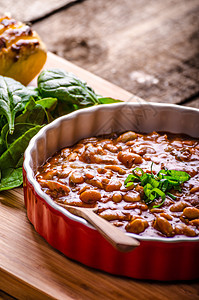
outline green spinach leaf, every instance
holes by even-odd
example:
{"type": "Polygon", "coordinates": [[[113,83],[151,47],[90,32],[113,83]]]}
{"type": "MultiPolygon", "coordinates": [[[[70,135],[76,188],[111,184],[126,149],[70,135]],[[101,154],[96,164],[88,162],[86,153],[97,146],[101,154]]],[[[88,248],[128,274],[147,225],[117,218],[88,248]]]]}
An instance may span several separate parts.
{"type": "Polygon", "coordinates": [[[39,104],[38,105],[32,97],[31,97],[30,101],[27,104],[22,114],[21,114],[16,118],[15,123],[28,123],[41,125],[44,121],[46,113],[44,108],[39,104]]]}
{"type": "Polygon", "coordinates": [[[0,115],[0,133],[1,131],[1,130],[3,127],[7,122],[7,120],[5,116],[4,115],[0,115]]]}
{"type": "Polygon", "coordinates": [[[54,110],[57,104],[57,99],[55,98],[48,98],[42,99],[35,101],[33,97],[31,97],[24,110],[23,113],[18,116],[15,121],[17,123],[28,123],[42,125],[42,124],[51,122],[53,119],[50,115],[50,111],[54,110]]]}
{"type": "Polygon", "coordinates": [[[14,169],[22,166],[24,152],[28,145],[30,140],[42,127],[42,126],[37,125],[27,131],[10,145],[6,151],[1,155],[0,160],[0,170],[1,172],[7,169],[13,168],[14,169]]]}
{"type": "Polygon", "coordinates": [[[0,138],[0,157],[1,155],[6,149],[6,145],[5,140],[1,138],[1,135],[0,138]]]}
{"type": "MultiPolygon", "coordinates": [[[[54,114],[55,111],[58,103],[58,100],[55,98],[51,98],[52,97],[48,98],[44,98],[37,101],[36,102],[37,105],[41,105],[45,111],[47,120],[47,123],[49,123],[53,121],[55,119],[54,114]]],[[[57,115],[60,116],[61,116],[61,114],[57,115]]]]}
{"type": "Polygon", "coordinates": [[[58,117],[78,109],[94,105],[121,102],[111,98],[105,98],[96,94],[92,88],[72,74],[58,69],[43,71],[38,78],[38,88],[26,87],[13,79],[0,76],[0,191],[13,188],[22,184],[22,172],[23,154],[30,140],[40,129],[43,125],[52,121],[58,117]]]}
{"type": "Polygon", "coordinates": [[[123,102],[121,100],[115,99],[108,97],[98,97],[98,100],[100,104],[110,104],[114,103],[123,102]]]}
{"type": "Polygon", "coordinates": [[[24,86],[20,83],[11,78],[0,76],[0,115],[4,115],[6,118],[8,122],[9,126],[9,131],[12,135],[14,128],[15,117],[17,113],[17,112],[22,112],[26,104],[29,100],[31,96],[36,97],[37,97],[38,93],[33,89],[29,89],[24,86]]]}
{"type": "Polygon", "coordinates": [[[18,167],[20,168],[14,168],[16,169],[10,168],[6,169],[1,172],[0,185],[0,191],[7,190],[20,186],[23,182],[23,178],[22,167],[18,167]]]}
{"type": "Polygon", "coordinates": [[[2,131],[2,137],[3,137],[6,144],[6,148],[9,148],[9,146],[22,136],[29,130],[33,128],[35,128],[35,124],[27,123],[19,123],[15,124],[15,129],[13,134],[10,134],[8,128],[8,124],[5,125],[2,131]]]}
{"type": "Polygon", "coordinates": [[[57,98],[47,97],[49,98],[43,98],[39,100],[36,101],[36,104],[41,105],[44,109],[48,109],[50,111],[54,110],[57,104],[57,98]]]}
{"type": "Polygon", "coordinates": [[[100,104],[98,97],[95,93],[92,88],[91,88],[84,82],[79,79],[74,75],[63,70],[57,69],[46,70],[42,71],[38,78],[38,85],[39,91],[42,97],[52,97],[56,98],[60,101],[68,102],[66,103],[76,105],[80,108],[86,107],[98,104],[100,104]]]}

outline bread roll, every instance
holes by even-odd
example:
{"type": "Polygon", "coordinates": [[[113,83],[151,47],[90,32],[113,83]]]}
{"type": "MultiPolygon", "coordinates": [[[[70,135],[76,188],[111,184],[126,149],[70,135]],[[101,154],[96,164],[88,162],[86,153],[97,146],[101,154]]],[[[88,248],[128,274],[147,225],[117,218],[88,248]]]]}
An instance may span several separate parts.
{"type": "Polygon", "coordinates": [[[25,85],[27,85],[39,72],[42,68],[46,60],[47,55],[45,46],[36,32],[32,30],[30,26],[22,23],[13,19],[8,16],[3,16],[5,17],[0,17],[0,75],[11,77],[15,79],[25,85]]]}

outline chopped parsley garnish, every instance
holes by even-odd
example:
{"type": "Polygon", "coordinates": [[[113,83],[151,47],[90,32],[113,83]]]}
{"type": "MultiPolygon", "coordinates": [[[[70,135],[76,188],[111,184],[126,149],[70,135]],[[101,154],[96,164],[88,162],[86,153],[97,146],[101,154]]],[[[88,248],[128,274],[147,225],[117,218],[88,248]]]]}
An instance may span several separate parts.
{"type": "Polygon", "coordinates": [[[147,205],[151,204],[153,202],[157,199],[161,198],[161,203],[153,205],[153,209],[159,207],[163,204],[165,200],[167,195],[173,199],[177,197],[169,192],[172,188],[176,190],[181,191],[181,184],[189,180],[191,176],[187,173],[183,171],[172,170],[164,169],[160,170],[157,175],[154,175],[152,171],[152,163],[151,168],[151,173],[144,172],[142,168],[137,167],[132,170],[132,174],[129,174],[124,183],[125,187],[129,187],[133,184],[139,184],[143,187],[144,193],[144,200],[147,205]]]}

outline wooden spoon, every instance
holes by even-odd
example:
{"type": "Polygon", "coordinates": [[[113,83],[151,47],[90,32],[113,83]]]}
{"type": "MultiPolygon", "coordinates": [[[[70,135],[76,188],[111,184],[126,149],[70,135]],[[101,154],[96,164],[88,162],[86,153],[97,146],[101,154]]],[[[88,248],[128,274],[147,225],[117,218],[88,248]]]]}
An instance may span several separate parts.
{"type": "Polygon", "coordinates": [[[81,217],[85,219],[91,223],[112,245],[118,250],[122,252],[128,252],[132,250],[136,247],[140,245],[139,241],[135,239],[130,237],[109,222],[99,216],[94,212],[97,208],[96,207],[92,208],[77,207],[59,203],[59,205],[63,207],[73,214],[81,217]]]}

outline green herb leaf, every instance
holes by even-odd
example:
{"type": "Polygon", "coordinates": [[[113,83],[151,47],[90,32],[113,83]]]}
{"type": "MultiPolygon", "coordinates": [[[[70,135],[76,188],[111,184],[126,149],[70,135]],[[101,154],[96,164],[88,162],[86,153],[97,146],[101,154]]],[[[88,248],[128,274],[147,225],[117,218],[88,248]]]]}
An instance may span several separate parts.
{"type": "Polygon", "coordinates": [[[167,191],[167,195],[173,199],[175,200],[177,197],[174,195],[168,192],[167,191]]]}
{"type": "Polygon", "coordinates": [[[155,177],[152,171],[152,164],[151,166],[151,173],[146,173],[140,168],[136,168],[132,170],[132,174],[129,174],[124,182],[124,186],[128,187],[135,183],[134,182],[138,183],[143,186],[145,197],[144,201],[148,205],[155,201],[155,199],[159,199],[161,197],[162,200],[161,203],[156,204],[152,207],[159,207],[163,204],[165,200],[167,195],[173,199],[176,199],[176,196],[170,193],[169,190],[173,188],[177,190],[181,190],[181,184],[190,179],[190,175],[184,171],[170,170],[160,170],[155,177]]]}
{"type": "Polygon", "coordinates": [[[168,177],[167,175],[168,179],[170,175],[171,179],[178,181],[180,183],[186,182],[186,181],[190,179],[191,176],[187,173],[183,171],[169,170],[167,172],[168,177]]]}

